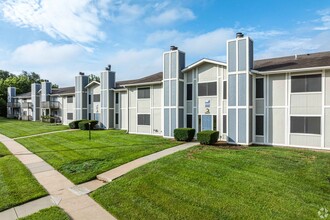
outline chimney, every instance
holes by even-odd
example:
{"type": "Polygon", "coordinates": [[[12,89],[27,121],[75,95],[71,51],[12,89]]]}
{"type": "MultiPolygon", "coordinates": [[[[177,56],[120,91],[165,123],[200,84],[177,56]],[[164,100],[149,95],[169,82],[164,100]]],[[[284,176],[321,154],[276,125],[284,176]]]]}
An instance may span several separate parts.
{"type": "Polygon", "coordinates": [[[84,73],[83,72],[79,72],[79,75],[84,76],[84,73]]]}
{"type": "Polygon", "coordinates": [[[172,51],[177,50],[179,48],[175,46],[171,46],[170,49],[172,51]]]}
{"type": "Polygon", "coordinates": [[[296,61],[298,59],[298,55],[296,54],[294,56],[296,61]]]}
{"type": "Polygon", "coordinates": [[[236,38],[243,38],[244,36],[244,34],[240,32],[237,32],[236,34],[236,38]]]}
{"type": "Polygon", "coordinates": [[[111,65],[109,64],[106,68],[105,66],[105,70],[110,71],[111,71],[111,65]]]}

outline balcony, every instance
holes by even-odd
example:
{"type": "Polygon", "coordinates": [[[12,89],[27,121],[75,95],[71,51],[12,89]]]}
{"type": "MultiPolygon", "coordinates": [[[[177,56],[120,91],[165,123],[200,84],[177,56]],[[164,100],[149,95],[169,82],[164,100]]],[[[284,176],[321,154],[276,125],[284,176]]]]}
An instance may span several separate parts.
{"type": "Polygon", "coordinates": [[[20,108],[20,103],[16,102],[11,102],[13,103],[7,103],[7,107],[12,108],[20,108]]]}
{"type": "Polygon", "coordinates": [[[41,102],[41,108],[48,109],[59,109],[60,107],[60,102],[56,101],[43,101],[45,102],[41,102]]]}
{"type": "Polygon", "coordinates": [[[33,104],[29,102],[24,102],[22,103],[21,104],[21,108],[32,108],[33,106],[33,104]]]}

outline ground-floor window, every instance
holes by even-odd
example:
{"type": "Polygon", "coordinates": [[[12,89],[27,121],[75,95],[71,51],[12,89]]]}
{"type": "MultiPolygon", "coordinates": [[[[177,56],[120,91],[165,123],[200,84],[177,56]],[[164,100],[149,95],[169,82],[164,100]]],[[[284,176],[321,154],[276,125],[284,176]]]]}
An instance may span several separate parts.
{"type": "Polygon", "coordinates": [[[263,136],[264,134],[264,116],[256,116],[256,135],[258,135],[263,136]]]}
{"type": "Polygon", "coordinates": [[[118,125],[119,123],[119,114],[117,112],[115,115],[115,124],[118,125]]]}
{"type": "Polygon", "coordinates": [[[138,117],[138,125],[150,125],[150,114],[139,114],[138,117]]]}
{"type": "Polygon", "coordinates": [[[316,134],[321,134],[321,117],[308,117],[296,116],[292,116],[290,121],[291,125],[291,130],[290,128],[291,133],[297,133],[316,134]]]}
{"type": "Polygon", "coordinates": [[[91,113],[89,113],[89,117],[88,115],[89,120],[91,120],[91,113]]]}
{"type": "Polygon", "coordinates": [[[227,115],[223,115],[223,123],[222,121],[223,129],[223,133],[227,133],[227,115]]]}
{"type": "Polygon", "coordinates": [[[73,113],[67,113],[67,120],[73,120],[73,113]]]}
{"type": "Polygon", "coordinates": [[[187,128],[192,128],[192,115],[187,115],[187,128]]]}

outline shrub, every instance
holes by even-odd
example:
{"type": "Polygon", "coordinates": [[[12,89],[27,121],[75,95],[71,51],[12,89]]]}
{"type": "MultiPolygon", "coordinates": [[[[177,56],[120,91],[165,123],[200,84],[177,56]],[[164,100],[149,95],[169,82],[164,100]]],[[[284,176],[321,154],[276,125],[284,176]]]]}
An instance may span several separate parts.
{"type": "Polygon", "coordinates": [[[95,120],[84,120],[78,123],[78,125],[79,129],[82,130],[89,130],[89,122],[90,124],[90,129],[93,130],[95,125],[99,122],[95,120]]]}
{"type": "Polygon", "coordinates": [[[73,121],[69,123],[69,127],[72,129],[78,129],[79,128],[78,124],[80,124],[78,123],[84,120],[75,120],[77,121],[73,121]]]}
{"type": "Polygon", "coordinates": [[[218,131],[206,130],[204,131],[200,131],[202,132],[197,133],[197,140],[202,144],[210,145],[215,144],[218,140],[219,136],[219,132],[218,131]]]}
{"type": "Polygon", "coordinates": [[[178,141],[184,141],[188,142],[193,140],[192,139],[194,138],[195,133],[195,129],[191,128],[178,128],[174,130],[174,138],[178,141]]]}

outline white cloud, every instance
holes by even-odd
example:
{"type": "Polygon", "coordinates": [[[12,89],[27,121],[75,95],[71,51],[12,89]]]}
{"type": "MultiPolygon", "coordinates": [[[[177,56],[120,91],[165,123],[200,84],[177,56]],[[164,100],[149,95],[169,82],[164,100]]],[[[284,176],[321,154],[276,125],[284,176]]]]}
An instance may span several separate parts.
{"type": "MultiPolygon", "coordinates": [[[[98,13],[103,13],[104,17],[105,11],[103,10],[99,11],[98,4],[94,4],[92,0],[39,0],[6,0],[0,4],[2,13],[5,20],[13,23],[18,26],[32,28],[44,32],[54,38],[60,38],[82,43],[87,43],[105,39],[105,33],[100,30],[101,21],[98,13]]],[[[102,5],[106,4],[108,0],[102,0],[102,5]]]]}
{"type": "Polygon", "coordinates": [[[112,65],[112,69],[117,72],[116,78],[119,80],[133,79],[142,77],[150,75],[157,72],[162,71],[162,58],[163,50],[156,48],[147,48],[149,49],[138,50],[134,49],[126,50],[121,50],[107,57],[106,62],[112,65]]]}
{"type": "Polygon", "coordinates": [[[330,30],[330,8],[326,8],[328,9],[321,10],[316,13],[320,16],[320,19],[317,20],[317,22],[321,23],[320,26],[318,26],[314,27],[314,30],[323,31],[330,30]]]}
{"type": "Polygon", "coordinates": [[[135,21],[144,15],[145,11],[145,8],[140,6],[141,5],[134,4],[130,4],[123,2],[118,2],[111,5],[111,8],[109,8],[110,12],[110,19],[113,23],[120,24],[133,22],[135,21]]]}
{"type": "Polygon", "coordinates": [[[152,33],[147,37],[146,42],[148,44],[161,44],[159,43],[166,44],[177,44],[178,42],[182,42],[184,38],[188,36],[188,34],[180,32],[176,30],[166,30],[162,31],[157,31],[153,33],[152,33]]]}
{"type": "Polygon", "coordinates": [[[168,9],[157,15],[151,16],[147,18],[146,19],[146,23],[152,25],[167,25],[182,21],[187,21],[195,19],[196,17],[192,11],[190,9],[186,8],[178,7],[179,8],[174,8],[168,9]]]}

